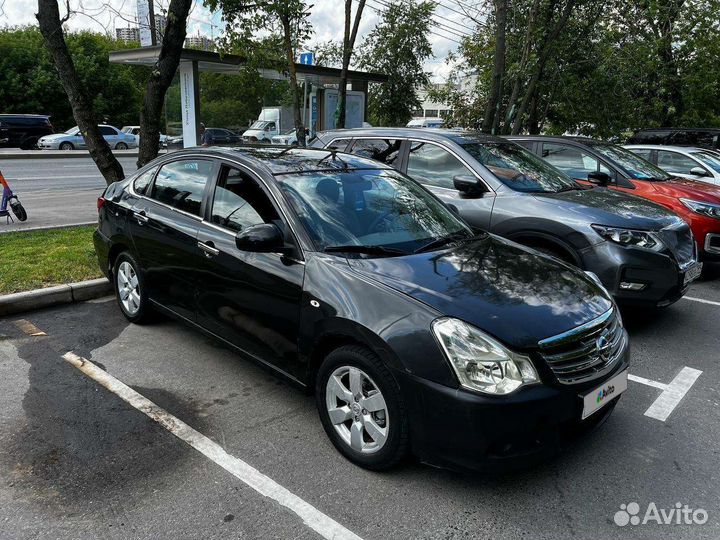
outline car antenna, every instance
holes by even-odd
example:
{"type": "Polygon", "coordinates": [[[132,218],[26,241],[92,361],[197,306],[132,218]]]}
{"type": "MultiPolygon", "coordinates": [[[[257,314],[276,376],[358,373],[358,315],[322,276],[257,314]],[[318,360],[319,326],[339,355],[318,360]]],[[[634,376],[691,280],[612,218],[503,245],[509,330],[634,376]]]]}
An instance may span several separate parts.
{"type": "Polygon", "coordinates": [[[346,162],[339,157],[337,155],[337,150],[333,149],[334,150],[328,150],[328,155],[319,160],[317,163],[319,165],[324,161],[329,158],[333,159],[331,160],[336,160],[342,163],[344,169],[348,169],[348,166],[346,162]]]}

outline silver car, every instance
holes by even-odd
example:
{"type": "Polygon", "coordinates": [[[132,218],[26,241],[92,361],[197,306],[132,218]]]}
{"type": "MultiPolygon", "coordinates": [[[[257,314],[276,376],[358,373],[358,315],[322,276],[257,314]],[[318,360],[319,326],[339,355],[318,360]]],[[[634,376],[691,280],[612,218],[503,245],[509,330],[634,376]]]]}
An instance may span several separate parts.
{"type": "MultiPolygon", "coordinates": [[[[87,148],[85,140],[79,129],[76,125],[65,132],[44,136],[39,139],[37,145],[39,149],[52,150],[68,150],[83,149],[87,148]]],[[[112,126],[106,125],[99,125],[101,133],[111,148],[118,150],[124,150],[138,147],[138,140],[136,136],[128,133],[124,133],[112,126]]]]}

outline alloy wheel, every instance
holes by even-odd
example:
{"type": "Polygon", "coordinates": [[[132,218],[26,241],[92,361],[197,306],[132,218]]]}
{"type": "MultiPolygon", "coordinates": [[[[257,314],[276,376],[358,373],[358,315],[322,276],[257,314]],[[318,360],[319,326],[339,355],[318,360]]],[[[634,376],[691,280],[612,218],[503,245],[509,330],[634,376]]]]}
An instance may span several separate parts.
{"type": "Polygon", "coordinates": [[[326,406],[330,421],[337,433],[346,444],[356,452],[367,454],[375,453],[383,447],[387,439],[390,420],[385,400],[379,388],[371,378],[361,369],[351,366],[342,366],[333,371],[326,384],[326,406]]]}
{"type": "Polygon", "coordinates": [[[131,264],[124,260],[118,267],[117,278],[118,295],[123,308],[129,316],[133,316],[139,311],[141,299],[137,273],[131,264]]]}

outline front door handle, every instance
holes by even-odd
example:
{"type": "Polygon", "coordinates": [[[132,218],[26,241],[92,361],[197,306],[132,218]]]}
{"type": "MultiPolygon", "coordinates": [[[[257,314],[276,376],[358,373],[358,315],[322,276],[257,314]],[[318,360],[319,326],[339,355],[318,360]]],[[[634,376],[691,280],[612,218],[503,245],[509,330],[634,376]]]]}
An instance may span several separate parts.
{"type": "Polygon", "coordinates": [[[220,251],[219,249],[215,248],[212,242],[206,242],[208,243],[198,241],[197,245],[205,254],[208,258],[219,255],[220,251]]]}
{"type": "Polygon", "coordinates": [[[147,223],[148,223],[149,219],[149,217],[147,217],[146,212],[143,210],[139,212],[134,212],[134,216],[140,225],[147,223]]]}

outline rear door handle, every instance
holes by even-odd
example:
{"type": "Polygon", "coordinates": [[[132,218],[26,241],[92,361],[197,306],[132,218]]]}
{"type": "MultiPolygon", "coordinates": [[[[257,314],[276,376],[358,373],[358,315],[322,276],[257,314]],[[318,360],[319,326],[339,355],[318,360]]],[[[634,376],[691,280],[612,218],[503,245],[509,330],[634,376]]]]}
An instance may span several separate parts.
{"type": "Polygon", "coordinates": [[[140,225],[147,223],[148,223],[149,219],[146,214],[144,210],[139,212],[134,212],[134,216],[140,225]]]}
{"type": "Polygon", "coordinates": [[[206,243],[198,241],[197,245],[205,254],[207,258],[219,255],[220,251],[219,249],[215,248],[211,241],[206,243]]]}

